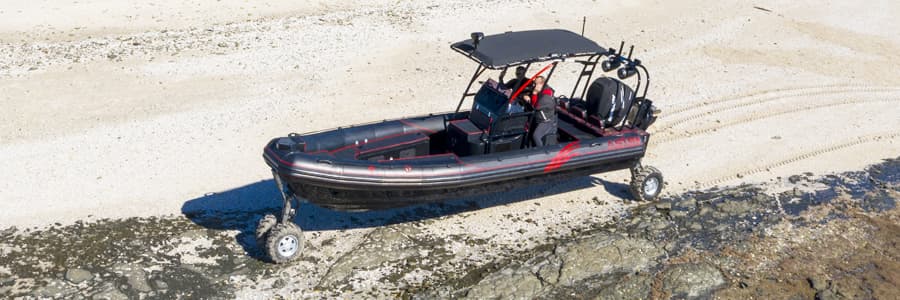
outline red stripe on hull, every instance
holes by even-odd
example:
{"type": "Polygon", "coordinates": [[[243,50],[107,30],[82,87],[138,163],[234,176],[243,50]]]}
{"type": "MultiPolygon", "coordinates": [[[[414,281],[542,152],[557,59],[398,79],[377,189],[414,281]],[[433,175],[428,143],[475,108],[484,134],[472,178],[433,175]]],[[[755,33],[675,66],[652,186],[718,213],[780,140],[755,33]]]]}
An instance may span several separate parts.
{"type": "Polygon", "coordinates": [[[568,144],[555,155],[547,165],[544,169],[544,173],[549,173],[554,171],[558,169],[567,162],[578,154],[572,153],[580,147],[579,141],[575,141],[568,144]]]}

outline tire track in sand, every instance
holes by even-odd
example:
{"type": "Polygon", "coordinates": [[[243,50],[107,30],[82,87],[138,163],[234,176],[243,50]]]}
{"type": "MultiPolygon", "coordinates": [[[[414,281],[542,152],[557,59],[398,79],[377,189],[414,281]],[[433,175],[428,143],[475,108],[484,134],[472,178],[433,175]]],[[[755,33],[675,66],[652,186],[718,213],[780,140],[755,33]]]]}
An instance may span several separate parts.
{"type": "Polygon", "coordinates": [[[797,105],[783,109],[772,111],[761,111],[748,114],[742,118],[720,123],[716,125],[694,130],[685,131],[677,134],[669,132],[661,132],[662,137],[658,138],[655,142],[660,144],[680,140],[698,135],[711,133],[723,128],[789,114],[813,110],[823,109],[838,106],[856,104],[864,104],[883,103],[900,102],[900,98],[891,98],[889,99],[865,99],[843,100],[830,103],[818,103],[801,105],[797,105]]]}
{"type": "Polygon", "coordinates": [[[707,188],[721,184],[731,180],[738,179],[755,174],[768,171],[772,169],[816,157],[825,154],[864,144],[896,139],[900,138],[900,131],[888,132],[864,136],[823,147],[819,147],[808,151],[797,153],[780,160],[760,166],[744,170],[731,175],[724,176],[705,179],[701,181],[695,181],[698,188],[707,188]]]}
{"type": "Polygon", "coordinates": [[[802,88],[794,90],[790,90],[787,94],[781,94],[782,91],[774,92],[764,92],[758,95],[746,97],[742,96],[738,96],[738,98],[723,100],[715,103],[711,102],[706,102],[698,106],[685,108],[677,112],[669,114],[663,114],[663,116],[704,109],[713,106],[748,100],[754,100],[756,101],[747,102],[706,110],[679,118],[671,119],[666,119],[665,125],[660,128],[658,132],[664,132],[690,121],[703,118],[710,115],[728,111],[772,102],[786,99],[831,94],[847,94],[858,93],[875,94],[895,92],[900,92],[900,87],[839,87],[835,86],[827,89],[808,90],[808,88],[802,88]]]}

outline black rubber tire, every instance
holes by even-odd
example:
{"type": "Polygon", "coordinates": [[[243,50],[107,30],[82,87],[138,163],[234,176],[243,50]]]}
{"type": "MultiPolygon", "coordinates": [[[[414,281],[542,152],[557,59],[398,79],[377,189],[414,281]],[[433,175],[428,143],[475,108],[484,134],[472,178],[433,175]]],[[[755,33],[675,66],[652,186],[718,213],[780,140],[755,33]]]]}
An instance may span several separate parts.
{"type": "Polygon", "coordinates": [[[266,242],[268,234],[273,227],[277,224],[277,219],[273,214],[268,214],[259,220],[259,221],[255,231],[255,236],[258,247],[263,248],[266,242]]]}
{"type": "Polygon", "coordinates": [[[632,194],[635,199],[639,201],[653,201],[660,195],[664,184],[663,177],[660,171],[654,167],[648,166],[642,166],[635,168],[631,168],[632,174],[630,188],[632,194]],[[656,189],[648,194],[645,188],[648,182],[651,178],[656,180],[656,189]]]}
{"type": "Polygon", "coordinates": [[[281,223],[274,226],[269,233],[266,242],[265,252],[271,261],[277,264],[285,263],[293,260],[299,257],[304,245],[304,238],[302,230],[296,224],[288,222],[290,223],[281,223]],[[280,251],[279,250],[279,243],[286,242],[291,245],[290,240],[291,236],[296,243],[295,246],[295,251],[287,255],[280,251]]]}

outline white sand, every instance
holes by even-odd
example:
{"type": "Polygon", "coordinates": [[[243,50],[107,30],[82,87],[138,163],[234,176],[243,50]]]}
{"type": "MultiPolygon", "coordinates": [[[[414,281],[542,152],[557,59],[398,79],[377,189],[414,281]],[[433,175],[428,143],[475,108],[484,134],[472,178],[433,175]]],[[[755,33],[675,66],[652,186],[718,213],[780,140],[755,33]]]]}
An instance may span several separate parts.
{"type": "MultiPolygon", "coordinates": [[[[256,183],[271,176],[261,157],[262,145],[275,136],[402,116],[453,109],[475,65],[449,49],[449,43],[467,38],[469,32],[558,27],[579,31],[581,16],[588,16],[587,36],[614,48],[622,38],[637,45],[635,53],[650,68],[653,81],[649,95],[665,113],[655,125],[652,145],[645,163],[659,167],[666,177],[668,194],[693,188],[768,180],[808,171],[817,174],[855,169],[900,154],[900,34],[887,28],[900,28],[899,4],[891,1],[869,2],[864,7],[849,1],[825,5],[815,1],[707,2],[684,0],[664,2],[575,1],[563,6],[540,2],[503,1],[473,4],[452,1],[382,1],[363,5],[361,1],[326,2],[202,1],[162,1],[144,2],[102,1],[1,1],[0,12],[0,164],[0,227],[45,225],[88,218],[142,216],[180,213],[182,204],[191,199],[256,183]]],[[[543,204],[534,218],[555,224],[604,218],[616,212],[622,203],[601,185],[536,200],[543,204]],[[594,195],[611,204],[591,212],[588,202],[594,195]]],[[[459,232],[477,232],[476,227],[498,227],[498,216],[534,206],[528,201],[473,212],[459,232]]],[[[570,92],[574,74],[564,68],[554,75],[552,86],[570,92]]],[[[602,179],[621,184],[628,171],[597,175],[602,179]]],[[[256,199],[242,199],[228,209],[240,209],[256,199]]]]}

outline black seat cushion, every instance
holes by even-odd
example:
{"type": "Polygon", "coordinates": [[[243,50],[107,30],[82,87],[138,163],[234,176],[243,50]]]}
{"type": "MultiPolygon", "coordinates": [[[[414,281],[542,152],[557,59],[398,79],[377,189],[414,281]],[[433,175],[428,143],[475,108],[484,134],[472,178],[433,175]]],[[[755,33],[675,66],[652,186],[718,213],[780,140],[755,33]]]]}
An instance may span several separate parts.
{"type": "Polygon", "coordinates": [[[506,115],[495,121],[490,130],[490,134],[492,137],[501,136],[505,136],[525,133],[527,130],[527,124],[531,116],[532,112],[520,112],[506,115]]]}
{"type": "Polygon", "coordinates": [[[571,137],[576,140],[586,140],[596,138],[597,136],[585,131],[580,129],[573,125],[565,121],[561,120],[558,124],[558,128],[560,132],[571,137]]]}
{"type": "Polygon", "coordinates": [[[474,108],[470,113],[468,119],[476,126],[480,129],[485,130],[490,128],[494,120],[495,115],[491,111],[486,109],[486,108],[476,104],[474,108]]]}

